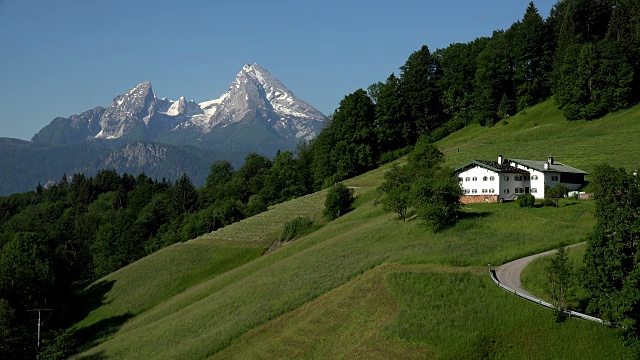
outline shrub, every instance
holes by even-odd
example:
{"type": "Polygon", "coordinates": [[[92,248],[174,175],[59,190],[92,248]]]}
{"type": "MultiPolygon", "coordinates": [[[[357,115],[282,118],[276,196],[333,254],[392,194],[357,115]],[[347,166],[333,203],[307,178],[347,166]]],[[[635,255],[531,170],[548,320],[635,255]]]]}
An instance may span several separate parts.
{"type": "Polygon", "coordinates": [[[306,217],[301,217],[299,216],[285,223],[282,233],[280,237],[280,241],[288,241],[293,239],[299,237],[306,235],[309,231],[313,222],[310,218],[306,217]]]}
{"type": "Polygon", "coordinates": [[[383,153],[380,157],[378,161],[378,165],[382,165],[388,163],[397,159],[411,152],[413,148],[413,146],[406,146],[406,147],[399,149],[383,153]]]}
{"type": "Polygon", "coordinates": [[[337,183],[331,187],[328,191],[325,202],[325,206],[323,214],[328,220],[333,220],[346,213],[351,209],[351,206],[355,200],[352,189],[349,189],[341,183],[337,183]]]}
{"type": "Polygon", "coordinates": [[[564,184],[558,184],[554,187],[552,187],[545,185],[545,200],[549,200],[553,202],[555,207],[559,207],[559,199],[565,197],[569,190],[564,184]]]}
{"type": "Polygon", "coordinates": [[[529,208],[534,206],[535,204],[535,198],[533,195],[529,194],[521,194],[520,196],[519,194],[517,201],[520,207],[527,207],[529,208]]]}
{"type": "Polygon", "coordinates": [[[267,206],[262,196],[255,194],[251,195],[245,208],[244,213],[245,217],[250,217],[267,210],[267,206]]]}

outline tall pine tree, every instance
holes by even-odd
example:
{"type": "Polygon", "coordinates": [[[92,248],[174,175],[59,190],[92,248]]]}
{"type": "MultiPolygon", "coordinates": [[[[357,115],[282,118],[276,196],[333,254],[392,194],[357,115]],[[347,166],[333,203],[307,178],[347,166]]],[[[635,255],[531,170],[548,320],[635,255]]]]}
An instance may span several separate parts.
{"type": "Polygon", "coordinates": [[[401,71],[401,91],[408,108],[408,113],[414,122],[416,129],[416,133],[412,140],[414,143],[419,135],[428,134],[440,126],[443,122],[443,118],[439,98],[440,97],[437,84],[439,76],[439,62],[436,56],[430,52],[428,46],[423,45],[421,49],[411,54],[403,66],[400,67],[401,71]]]}
{"type": "MultiPolygon", "coordinates": [[[[513,101],[515,98],[515,91],[513,81],[514,71],[514,64],[513,53],[511,47],[511,39],[514,32],[495,31],[493,35],[482,52],[477,56],[477,70],[475,76],[474,85],[475,89],[473,111],[475,120],[482,125],[492,126],[498,119],[498,108],[503,97],[506,97],[507,101],[513,101]]],[[[505,115],[513,115],[514,111],[510,110],[505,115]]]]}
{"type": "Polygon", "coordinates": [[[380,82],[373,85],[369,88],[369,92],[375,102],[375,111],[374,130],[377,138],[380,153],[384,153],[390,151],[398,149],[410,144],[412,135],[414,131],[413,124],[409,119],[406,113],[406,106],[402,99],[399,79],[392,73],[384,83],[380,82]]]}
{"type": "Polygon", "coordinates": [[[552,56],[553,44],[551,30],[540,15],[533,2],[530,2],[527,8],[522,21],[518,24],[513,45],[515,70],[514,75],[518,110],[534,105],[545,99],[550,93],[548,78],[552,68],[552,56]]]}
{"type": "Polygon", "coordinates": [[[440,51],[440,58],[441,76],[438,81],[438,86],[440,89],[442,106],[444,114],[451,119],[460,120],[465,124],[470,122],[472,118],[471,109],[474,98],[475,86],[474,79],[477,69],[477,58],[479,53],[483,51],[489,39],[487,38],[479,38],[469,43],[456,43],[440,51]]]}

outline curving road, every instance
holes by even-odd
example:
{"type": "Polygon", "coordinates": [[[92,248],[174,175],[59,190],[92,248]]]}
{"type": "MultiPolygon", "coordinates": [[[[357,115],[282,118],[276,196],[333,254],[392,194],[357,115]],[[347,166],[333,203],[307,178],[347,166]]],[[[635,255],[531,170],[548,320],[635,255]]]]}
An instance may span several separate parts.
{"type": "MultiPolygon", "coordinates": [[[[495,272],[496,276],[501,283],[520,293],[523,293],[529,296],[535,297],[521,287],[521,272],[530,262],[536,258],[549,255],[554,253],[558,250],[551,250],[545,252],[525,257],[502,265],[495,268],[495,272]]],[[[568,249],[585,243],[585,242],[567,246],[568,249]]]]}
{"type": "MultiPolygon", "coordinates": [[[[510,262],[500,266],[493,270],[492,278],[504,289],[515,294],[528,300],[548,308],[554,309],[553,305],[535,297],[522,288],[521,281],[521,272],[532,260],[538,257],[552,254],[558,250],[552,250],[533,255],[510,262]]],[[[607,326],[618,326],[624,328],[622,325],[612,323],[608,321],[588,315],[577,312],[567,309],[561,309],[570,317],[577,317],[586,320],[600,323],[607,326]]],[[[569,248],[584,244],[584,242],[566,247],[569,248]]]]}

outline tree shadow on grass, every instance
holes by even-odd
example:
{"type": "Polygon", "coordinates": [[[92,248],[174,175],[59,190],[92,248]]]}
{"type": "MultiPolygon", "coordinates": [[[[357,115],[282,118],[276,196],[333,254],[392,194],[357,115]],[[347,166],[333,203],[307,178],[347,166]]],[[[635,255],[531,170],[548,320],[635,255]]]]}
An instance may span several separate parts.
{"type": "Polygon", "coordinates": [[[460,211],[459,213],[458,211],[458,218],[459,220],[468,219],[480,219],[485,218],[493,214],[490,212],[485,211],[469,212],[460,211]]]}
{"type": "Polygon", "coordinates": [[[92,311],[108,303],[105,301],[107,293],[112,289],[115,283],[115,280],[110,280],[108,281],[102,280],[90,286],[81,293],[80,295],[82,306],[82,311],[80,312],[78,320],[82,319],[89,315],[92,311]]]}
{"type": "MultiPolygon", "coordinates": [[[[76,347],[75,352],[78,353],[85,351],[97,345],[112,334],[118,331],[123,324],[134,316],[130,312],[123,315],[119,315],[104,319],[85,327],[75,330],[74,335],[76,342],[76,347]]],[[[111,290],[115,284],[114,280],[106,281],[102,280],[90,286],[81,293],[80,298],[80,303],[77,321],[84,319],[93,311],[109,303],[106,300],[107,295],[111,290]]],[[[83,357],[83,359],[102,359],[105,355],[96,354],[89,357],[83,357]]]]}
{"type": "Polygon", "coordinates": [[[572,201],[570,202],[566,202],[561,204],[560,206],[564,207],[569,206],[577,205],[580,204],[576,201],[572,201]]]}
{"type": "Polygon", "coordinates": [[[79,353],[87,350],[99,344],[120,329],[123,324],[133,317],[133,313],[125,313],[127,314],[115,316],[101,320],[87,327],[76,330],[74,334],[79,345],[76,352],[79,353]]]}
{"type": "Polygon", "coordinates": [[[107,357],[104,352],[104,351],[97,352],[99,353],[89,355],[81,356],[80,356],[75,359],[82,360],[103,360],[107,359],[107,357]]]}

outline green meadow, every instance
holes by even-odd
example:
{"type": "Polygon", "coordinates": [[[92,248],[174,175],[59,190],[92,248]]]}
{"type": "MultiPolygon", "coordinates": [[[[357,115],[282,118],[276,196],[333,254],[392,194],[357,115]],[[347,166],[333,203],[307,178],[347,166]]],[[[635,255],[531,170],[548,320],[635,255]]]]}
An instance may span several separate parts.
{"type": "MultiPolygon", "coordinates": [[[[316,193],[271,207],[266,212],[201,237],[165,248],[101,279],[86,290],[87,316],[74,326],[85,345],[76,358],[92,359],[319,358],[409,359],[414,358],[528,358],[535,359],[632,358],[623,344],[621,331],[574,319],[562,324],[555,323],[552,312],[510,294],[496,286],[488,276],[487,263],[496,266],[510,260],[584,240],[594,224],[592,201],[564,201],[559,208],[520,208],[514,203],[465,205],[459,224],[435,234],[417,219],[403,222],[374,205],[376,190],[390,164],[344,182],[356,190],[357,199],[354,210],[329,223],[321,218],[325,192],[316,193]],[[276,243],[284,224],[297,216],[306,216],[316,221],[311,234],[284,244],[276,243]]],[[[638,106],[591,122],[566,122],[548,101],[491,128],[470,126],[437,143],[452,167],[474,158],[492,159],[498,156],[543,159],[551,152],[559,161],[591,172],[600,161],[631,169],[640,149],[627,142],[639,133],[638,106]]]]}
{"type": "Polygon", "coordinates": [[[610,114],[598,120],[566,121],[555,107],[552,99],[525,110],[517,115],[501,121],[491,128],[482,127],[478,125],[471,125],[449,136],[438,143],[440,151],[445,153],[448,165],[454,167],[473,159],[496,160],[498,155],[506,157],[537,160],[545,160],[551,153],[557,161],[591,173],[598,164],[608,163],[616,167],[623,167],[629,170],[640,168],[638,138],[640,131],[640,105],[610,114]]]}

